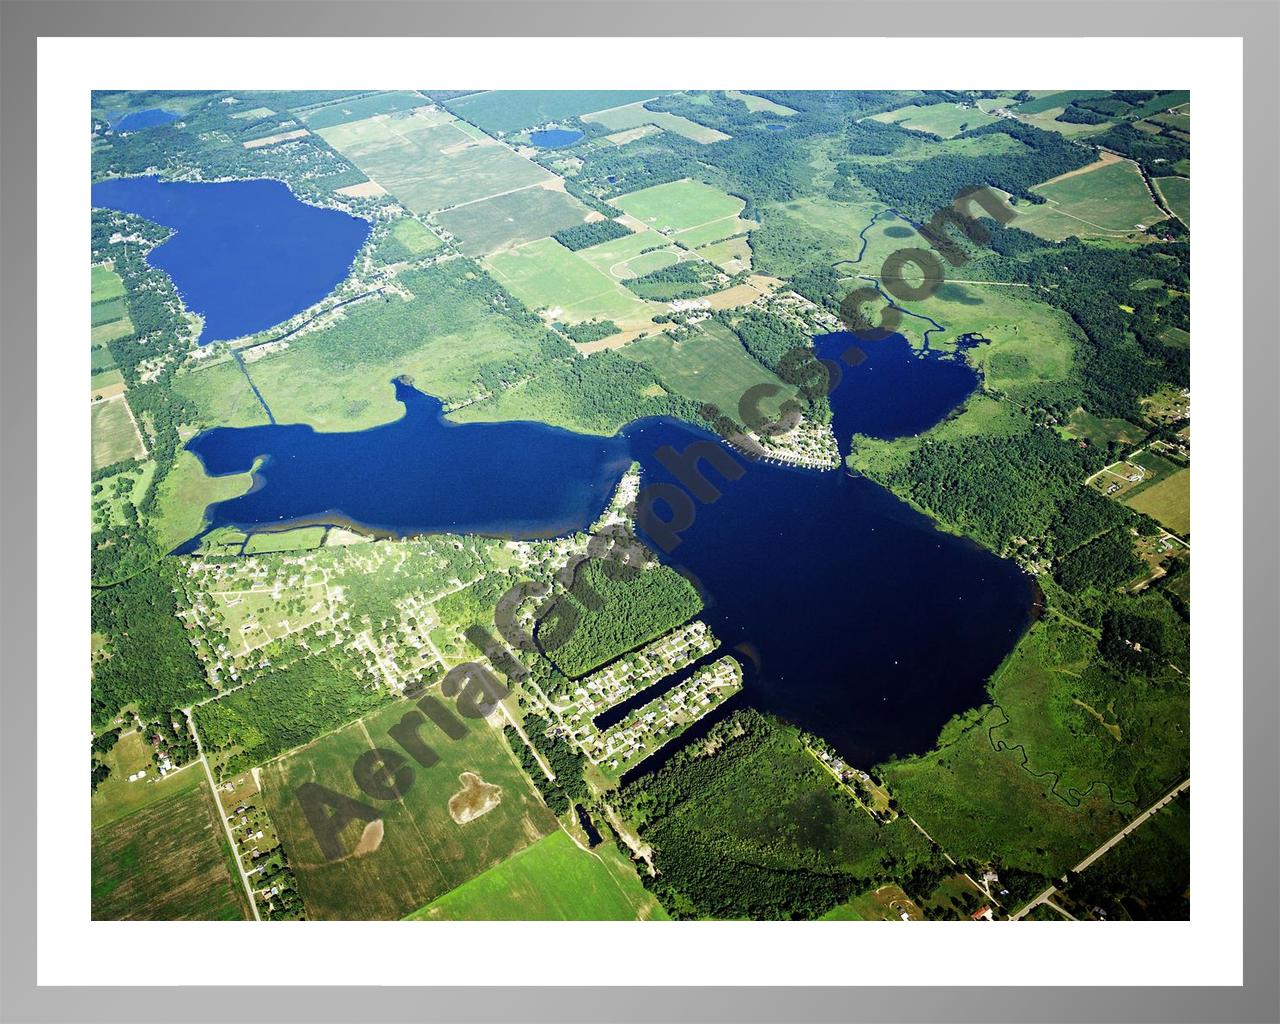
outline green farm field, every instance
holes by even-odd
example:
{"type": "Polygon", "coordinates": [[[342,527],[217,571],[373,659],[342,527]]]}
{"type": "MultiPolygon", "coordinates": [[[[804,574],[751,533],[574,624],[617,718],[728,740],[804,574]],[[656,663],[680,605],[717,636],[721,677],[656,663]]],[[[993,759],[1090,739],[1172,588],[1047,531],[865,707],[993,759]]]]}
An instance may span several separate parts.
{"type": "Polygon", "coordinates": [[[1165,216],[1154,203],[1137,167],[1128,161],[1111,159],[1103,161],[1032,188],[1048,201],[1043,205],[1019,204],[1017,226],[1047,239],[1056,240],[1072,235],[1111,237],[1140,232],[1138,225],[1149,226],[1165,216]]]}
{"type": "MultiPolygon", "coordinates": [[[[602,273],[615,280],[624,280],[641,275],[633,267],[653,262],[650,253],[672,249],[669,239],[655,231],[641,230],[619,238],[577,251],[577,256],[602,273]]],[[[644,273],[652,270],[655,266],[649,265],[644,273]]]]}
{"type": "Polygon", "coordinates": [[[181,786],[130,814],[94,829],[91,841],[91,911],[93,920],[246,920],[252,915],[206,781],[197,767],[187,769],[181,786]]]}
{"type": "Polygon", "coordinates": [[[146,453],[125,398],[120,396],[91,403],[92,465],[96,469],[130,458],[144,458],[146,453]]]}
{"type": "Polygon", "coordinates": [[[95,304],[123,296],[125,291],[122,279],[110,267],[100,265],[91,267],[91,302],[95,304]]]}
{"type": "Polygon", "coordinates": [[[95,328],[123,319],[128,316],[126,302],[121,294],[116,297],[94,302],[91,308],[91,326],[95,328]]]}
{"type": "Polygon", "coordinates": [[[506,133],[657,97],[660,93],[655,90],[496,90],[445,100],[445,105],[457,115],[488,132],[506,133]]]}
{"type": "Polygon", "coordinates": [[[198,789],[206,784],[201,766],[195,762],[161,778],[153,763],[151,749],[143,734],[131,728],[123,731],[113,748],[101,759],[111,770],[111,774],[94,791],[91,798],[91,817],[93,828],[98,829],[129,816],[146,807],[174,796],[198,789]],[[141,770],[147,771],[144,778],[129,782],[127,777],[141,770]]]}
{"type": "Polygon", "coordinates": [[[353,99],[348,99],[309,110],[298,116],[313,132],[377,116],[428,105],[431,101],[414,90],[382,93],[353,99]]]}
{"type": "Polygon", "coordinates": [[[1175,215],[1189,227],[1190,223],[1190,179],[1182,177],[1170,176],[1155,179],[1155,183],[1161,194],[1175,215]]]}
{"type": "Polygon", "coordinates": [[[668,917],[654,898],[641,884],[634,867],[613,843],[605,843],[587,852],[564,831],[559,829],[497,865],[408,916],[412,920],[664,920],[668,917]]]}
{"type": "Polygon", "coordinates": [[[468,256],[479,256],[547,237],[558,231],[584,223],[590,211],[578,200],[558,189],[531,187],[445,211],[437,215],[439,224],[459,239],[459,248],[468,256]]]}
{"type": "Polygon", "coordinates": [[[377,258],[385,264],[417,259],[437,251],[443,247],[443,243],[438,236],[420,221],[410,217],[406,217],[396,221],[378,245],[376,251],[377,258]]]}
{"type": "Polygon", "coordinates": [[[611,200],[612,204],[627,214],[659,231],[691,246],[699,245],[741,233],[750,224],[739,217],[744,205],[742,200],[697,180],[686,179],[646,188],[611,200]]]}
{"type": "Polygon", "coordinates": [[[119,319],[96,325],[91,327],[91,346],[97,348],[105,345],[111,341],[127,337],[134,332],[134,327],[127,314],[119,319]]]}
{"type": "Polygon", "coordinates": [[[1174,533],[1184,537],[1189,534],[1191,525],[1190,516],[1191,495],[1190,490],[1190,469],[1179,469],[1144,488],[1136,489],[1125,496],[1123,503],[1135,510],[1151,516],[1174,533]]]}
{"type": "Polygon", "coordinates": [[[730,137],[719,131],[672,113],[648,110],[642,103],[635,103],[586,115],[582,120],[602,125],[613,133],[648,125],[653,125],[701,144],[707,144],[724,140],[730,137]]]}
{"type": "Polygon", "coordinates": [[[409,701],[397,701],[371,715],[267,765],[262,774],[265,800],[288,853],[310,918],[323,920],[398,919],[493,867],[555,829],[555,819],[534,792],[505,743],[501,731],[484,720],[467,720],[467,734],[452,741],[428,722],[421,735],[441,759],[427,769],[412,761],[413,781],[402,797],[385,803],[364,796],[352,782],[352,766],[362,753],[375,747],[399,749],[387,731],[415,708],[409,701]],[[365,852],[355,853],[367,824],[356,818],[342,834],[346,856],[336,861],[325,860],[296,795],[296,788],[311,781],[375,806],[383,826],[372,826],[365,852]],[[450,810],[450,799],[463,790],[462,773],[473,773],[487,785],[500,787],[499,802],[473,819],[458,822],[450,810]]]}
{"type": "Polygon", "coordinates": [[[493,140],[479,141],[443,113],[418,111],[390,116],[381,116],[319,130],[326,141],[417,214],[430,213],[553,179],[551,173],[493,140]]]}
{"type": "Polygon", "coordinates": [[[547,238],[532,242],[518,249],[497,253],[487,259],[486,265],[499,282],[532,310],[544,310],[554,318],[575,322],[593,319],[610,319],[623,326],[651,321],[652,312],[650,307],[576,253],[572,252],[553,239],[547,238]]]}
{"type": "Polygon", "coordinates": [[[760,404],[761,411],[772,418],[776,416],[781,405],[795,391],[749,355],[736,335],[726,327],[713,320],[694,327],[694,332],[687,340],[677,341],[662,333],[630,343],[622,351],[622,355],[649,368],[668,389],[700,403],[712,403],[735,421],[739,420],[738,406],[745,391],[757,385],[771,385],[779,390],[760,404]]]}
{"type": "Polygon", "coordinates": [[[993,123],[997,118],[976,107],[961,106],[947,101],[924,106],[912,105],[896,110],[874,115],[872,119],[883,123],[896,124],[907,129],[929,133],[948,140],[962,132],[993,123]]]}

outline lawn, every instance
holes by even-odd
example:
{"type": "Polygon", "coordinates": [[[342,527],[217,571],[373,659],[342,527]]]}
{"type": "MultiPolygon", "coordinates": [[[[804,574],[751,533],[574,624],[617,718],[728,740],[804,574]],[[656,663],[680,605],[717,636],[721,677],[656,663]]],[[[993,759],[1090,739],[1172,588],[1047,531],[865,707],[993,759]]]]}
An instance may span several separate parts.
{"type": "Polygon", "coordinates": [[[1155,179],[1155,184],[1171,210],[1185,225],[1190,226],[1190,179],[1182,177],[1170,176],[1155,179]]]}
{"type": "Polygon", "coordinates": [[[590,211],[580,201],[557,189],[532,187],[449,210],[436,216],[440,225],[459,239],[459,247],[467,256],[478,256],[550,236],[555,232],[584,223],[590,211]]]}
{"type": "Polygon", "coordinates": [[[181,786],[127,816],[93,829],[91,841],[91,912],[93,920],[245,920],[252,915],[206,781],[198,768],[187,768],[181,786]]]}
{"type": "Polygon", "coordinates": [[[1129,161],[1105,157],[1093,165],[1033,187],[1033,191],[1047,199],[1045,206],[1018,205],[1016,226],[1048,239],[1057,240],[1072,234],[1084,236],[1126,234],[1141,230],[1138,225],[1148,226],[1164,218],[1164,214],[1156,207],[1137,167],[1129,161]]]}
{"type": "Polygon", "coordinates": [[[640,102],[617,107],[583,116],[583,120],[599,124],[614,133],[651,124],[702,144],[707,144],[728,139],[728,135],[675,114],[649,110],[640,102]]]}
{"type": "Polygon", "coordinates": [[[132,728],[123,731],[112,750],[101,758],[110,769],[112,774],[93,791],[91,798],[91,819],[93,829],[101,828],[162,800],[199,788],[205,784],[203,770],[199,764],[192,764],[161,778],[153,763],[151,748],[142,733],[132,728]],[[128,777],[140,770],[146,770],[145,778],[129,782],[128,777]]]}
{"type": "Polygon", "coordinates": [[[1092,444],[1104,446],[1114,441],[1129,445],[1138,443],[1146,435],[1144,430],[1126,420],[1118,418],[1100,418],[1089,413],[1082,408],[1077,408],[1072,414],[1065,428],[1065,432],[1070,436],[1089,440],[1092,444]]]}
{"type": "Polygon", "coordinates": [[[589,852],[581,848],[565,831],[558,830],[408,916],[412,920],[663,920],[668,916],[641,884],[634,867],[613,843],[604,843],[589,852]]]}
{"type": "Polygon", "coordinates": [[[388,116],[380,116],[319,130],[324,139],[416,214],[432,212],[554,179],[551,173],[491,139],[478,140],[442,112],[420,110],[388,116]]]}
{"type": "Polygon", "coordinates": [[[1189,469],[1180,469],[1146,487],[1126,495],[1123,503],[1135,510],[1151,516],[1174,533],[1184,537],[1188,536],[1190,531],[1190,507],[1191,501],[1189,469]]]}
{"type": "Polygon", "coordinates": [[[130,458],[144,458],[146,453],[126,399],[122,396],[91,402],[92,466],[96,469],[130,458]]]}
{"type": "Polygon", "coordinates": [[[310,919],[398,919],[495,866],[556,828],[556,822],[520,770],[499,729],[482,720],[468,720],[466,735],[451,741],[429,721],[421,729],[422,738],[441,759],[428,769],[410,760],[412,780],[400,798],[385,802],[363,795],[351,778],[356,758],[374,747],[401,750],[387,732],[414,709],[408,701],[397,701],[266,766],[261,777],[267,806],[287,851],[310,919]],[[315,782],[372,806],[382,822],[381,840],[372,851],[354,853],[367,823],[354,818],[342,833],[344,857],[327,861],[305,817],[295,791],[306,782],[315,782]],[[463,789],[462,773],[473,773],[488,785],[500,787],[500,802],[479,816],[459,824],[450,811],[449,801],[463,789]]]}
{"type": "Polygon", "coordinates": [[[263,532],[255,533],[248,537],[244,550],[244,554],[258,554],[271,552],[312,550],[323,545],[327,527],[316,526],[300,528],[278,532],[263,532]]]}
{"type": "Polygon", "coordinates": [[[739,217],[744,205],[744,201],[697,180],[688,178],[644,189],[611,199],[612,204],[634,218],[691,246],[695,246],[741,233],[748,224],[739,217]],[[706,228],[716,225],[712,232],[713,237],[703,237],[706,228]]]}
{"type": "Polygon", "coordinates": [[[913,105],[874,115],[872,119],[883,123],[896,124],[907,129],[924,132],[946,139],[952,138],[964,131],[981,127],[994,122],[996,118],[984,111],[975,107],[963,106],[950,102],[941,102],[924,106],[913,105]]]}
{"type": "Polygon", "coordinates": [[[569,250],[553,239],[547,238],[532,242],[517,249],[497,253],[486,260],[486,265],[501,284],[531,309],[545,311],[549,317],[574,322],[595,319],[610,319],[625,327],[629,324],[651,321],[651,308],[578,254],[569,250]]]}
{"type": "Polygon", "coordinates": [[[555,121],[653,98],[660,94],[657,90],[496,90],[445,100],[445,105],[460,117],[489,132],[508,133],[549,123],[555,121]]]}
{"type": "Polygon", "coordinates": [[[777,393],[760,403],[760,408],[772,418],[776,416],[783,401],[795,391],[749,355],[736,335],[726,327],[712,320],[697,326],[690,338],[678,342],[663,333],[633,342],[620,351],[622,355],[651,369],[666,388],[700,403],[712,403],[735,421],[739,419],[738,408],[743,395],[752,387],[763,384],[779,388],[777,393]]]}
{"type": "Polygon", "coordinates": [[[361,120],[376,116],[428,105],[431,101],[416,91],[397,91],[380,93],[355,99],[346,99],[301,113],[298,117],[314,131],[361,120]]]}
{"type": "Polygon", "coordinates": [[[135,508],[140,507],[156,471],[156,462],[150,458],[138,465],[95,482],[95,486],[100,484],[104,490],[93,499],[94,511],[94,531],[108,524],[120,526],[126,526],[125,503],[132,504],[135,508]],[[115,490],[119,485],[125,492],[116,497],[115,490]]]}

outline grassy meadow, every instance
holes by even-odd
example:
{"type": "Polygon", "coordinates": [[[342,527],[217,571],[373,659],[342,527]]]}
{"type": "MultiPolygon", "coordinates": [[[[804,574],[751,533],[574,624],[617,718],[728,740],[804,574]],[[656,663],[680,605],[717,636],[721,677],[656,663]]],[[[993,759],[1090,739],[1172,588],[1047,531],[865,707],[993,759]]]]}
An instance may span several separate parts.
{"type": "MultiPolygon", "coordinates": [[[[414,708],[408,701],[397,701],[370,715],[266,765],[262,775],[265,800],[289,855],[310,919],[398,919],[494,866],[555,829],[555,821],[520,770],[499,729],[484,720],[467,721],[468,732],[460,740],[450,740],[429,723],[422,728],[422,737],[441,758],[428,769],[413,762],[413,782],[403,797],[386,803],[363,796],[352,781],[352,765],[362,753],[375,747],[398,748],[387,731],[414,708]],[[303,782],[315,782],[375,806],[385,827],[377,849],[330,862],[323,856],[294,792],[303,782]],[[450,815],[449,799],[461,790],[460,774],[473,772],[486,783],[501,787],[500,802],[481,816],[460,824],[450,815]]],[[[355,850],[365,824],[357,819],[343,835],[347,851],[355,850]]]]}
{"type": "Polygon", "coordinates": [[[667,914],[641,884],[634,867],[613,843],[604,843],[587,852],[564,831],[559,829],[408,916],[412,920],[563,920],[596,921],[666,920],[667,914]]]}

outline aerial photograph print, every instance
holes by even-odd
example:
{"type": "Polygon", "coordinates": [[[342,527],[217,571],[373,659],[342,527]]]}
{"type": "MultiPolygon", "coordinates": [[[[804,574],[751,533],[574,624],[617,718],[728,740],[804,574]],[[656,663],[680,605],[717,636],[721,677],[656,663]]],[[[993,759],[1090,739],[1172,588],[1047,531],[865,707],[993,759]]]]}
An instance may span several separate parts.
{"type": "Polygon", "coordinates": [[[1185,921],[1190,919],[1190,92],[1186,90],[403,90],[389,91],[95,91],[90,100],[90,272],[91,606],[90,666],[91,908],[93,921],[1185,921]]]}

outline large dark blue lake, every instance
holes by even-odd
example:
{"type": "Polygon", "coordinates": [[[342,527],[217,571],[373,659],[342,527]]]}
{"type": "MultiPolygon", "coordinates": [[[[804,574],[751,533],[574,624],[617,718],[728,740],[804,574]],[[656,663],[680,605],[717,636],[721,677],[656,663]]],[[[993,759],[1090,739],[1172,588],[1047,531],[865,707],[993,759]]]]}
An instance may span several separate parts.
{"type": "Polygon", "coordinates": [[[132,213],[173,229],[175,234],[150,252],[148,261],[171,276],[187,307],[205,318],[201,344],[248,335],[282,322],[324,298],[346,277],[354,257],[371,230],[368,222],[339,211],[324,209],[302,202],[281,181],[259,180],[207,183],[163,181],[153,176],[105,180],[92,186],[92,206],[132,213]]]}
{"type": "MultiPolygon", "coordinates": [[[[1031,621],[1035,584],[1017,566],[947,533],[870,481],[839,471],[821,473],[764,463],[731,454],[743,471],[732,480],[704,469],[719,496],[694,503],[695,515],[662,558],[698,583],[707,605],[705,617],[728,647],[738,649],[749,668],[743,699],[827,738],[854,763],[870,766],[886,757],[929,749],[949,716],[983,701],[985,681],[1031,621]]],[[[731,453],[713,434],[683,422],[661,419],[635,421],[613,438],[588,437],[535,424],[453,424],[442,418],[439,401],[397,382],[406,413],[395,423],[356,433],[318,433],[307,427],[281,425],[207,431],[189,444],[210,473],[244,472],[265,458],[251,492],[209,508],[210,524],[252,530],[299,522],[355,522],[393,534],[445,531],[531,537],[563,533],[593,522],[630,459],[642,463],[645,484],[672,483],[684,490],[658,454],[707,440],[731,453]]],[[[921,431],[949,413],[970,394],[978,378],[964,363],[934,354],[920,357],[900,338],[862,346],[866,359],[845,371],[831,399],[838,437],[858,432],[886,437],[921,431]]],[[[853,340],[845,334],[815,339],[821,355],[837,358],[853,340]]]]}

